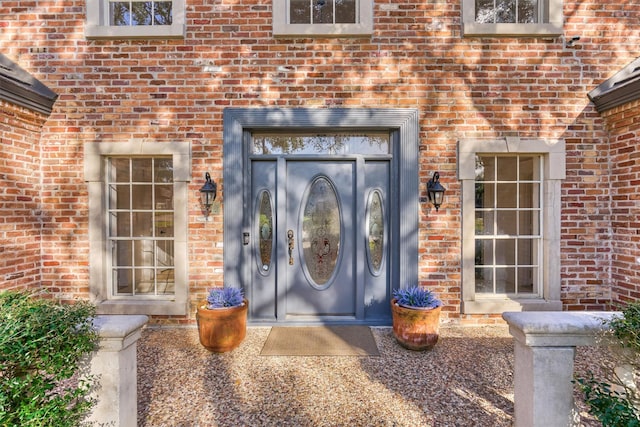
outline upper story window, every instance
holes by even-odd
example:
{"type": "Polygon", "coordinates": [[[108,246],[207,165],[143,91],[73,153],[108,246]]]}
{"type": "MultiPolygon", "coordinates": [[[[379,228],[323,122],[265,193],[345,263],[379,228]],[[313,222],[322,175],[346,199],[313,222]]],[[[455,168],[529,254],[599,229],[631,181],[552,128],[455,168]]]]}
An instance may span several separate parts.
{"type": "Polygon", "coordinates": [[[331,36],[335,37],[348,36],[363,36],[372,34],[373,24],[373,0],[273,0],[273,34],[277,36],[331,36]]]}
{"type": "Polygon", "coordinates": [[[114,26],[132,26],[155,25],[172,25],[172,1],[109,1],[109,25],[114,26]]]}
{"type": "Polygon", "coordinates": [[[463,0],[463,32],[465,36],[545,36],[562,34],[563,19],[562,10],[562,0],[463,0]]]}
{"type": "Polygon", "coordinates": [[[85,34],[87,38],[183,38],[185,31],[185,19],[184,0],[147,1],[143,0],[98,0],[96,1],[87,1],[87,19],[85,34]]]}

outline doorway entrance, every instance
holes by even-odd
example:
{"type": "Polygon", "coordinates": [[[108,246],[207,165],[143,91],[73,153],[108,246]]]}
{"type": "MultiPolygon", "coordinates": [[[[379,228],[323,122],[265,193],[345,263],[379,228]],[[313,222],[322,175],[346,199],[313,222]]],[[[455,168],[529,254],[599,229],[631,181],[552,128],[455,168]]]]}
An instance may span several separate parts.
{"type": "Polygon", "coordinates": [[[391,324],[390,303],[392,289],[417,281],[417,140],[402,139],[403,126],[362,118],[362,114],[383,113],[378,110],[340,110],[342,116],[334,110],[247,110],[230,109],[225,111],[224,196],[224,242],[225,286],[243,286],[250,302],[249,322],[253,324],[391,324]],[[416,153],[406,168],[415,171],[412,198],[402,186],[402,181],[407,181],[406,170],[399,168],[402,146],[412,144],[416,153]],[[346,127],[343,121],[345,115],[356,119],[352,125],[346,127]],[[309,126],[309,117],[320,123],[309,126]]]}

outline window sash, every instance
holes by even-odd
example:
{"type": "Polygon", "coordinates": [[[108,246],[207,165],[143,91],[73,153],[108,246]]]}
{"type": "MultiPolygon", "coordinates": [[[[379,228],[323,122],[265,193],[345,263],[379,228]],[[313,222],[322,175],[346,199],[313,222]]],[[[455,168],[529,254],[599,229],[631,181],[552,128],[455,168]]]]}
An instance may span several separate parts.
{"type": "Polygon", "coordinates": [[[169,0],[158,1],[154,0],[109,0],[108,5],[108,25],[113,26],[171,26],[173,19],[173,2],[169,0]]]}
{"type": "Polygon", "coordinates": [[[92,0],[87,2],[85,33],[86,39],[165,39],[184,38],[186,29],[185,20],[185,0],[92,0]],[[151,3],[155,5],[170,4],[171,14],[170,22],[154,23],[153,20],[144,25],[111,25],[111,10],[114,3],[131,4],[146,4],[151,3]]]}
{"type": "MultiPolygon", "coordinates": [[[[503,22],[499,19],[478,19],[477,6],[480,3],[491,5],[494,1],[499,4],[500,0],[462,0],[462,7],[463,33],[465,37],[480,36],[528,37],[554,36],[563,34],[563,26],[564,22],[563,13],[563,0],[537,0],[538,4],[536,18],[536,22],[517,22],[515,17],[512,22],[503,22]]],[[[507,0],[502,3],[513,3],[515,8],[516,1],[524,1],[522,0],[507,0]]],[[[498,15],[489,13],[488,16],[493,16],[498,15]]]]}
{"type": "Polygon", "coordinates": [[[475,266],[476,294],[502,296],[541,297],[542,231],[543,158],[538,156],[508,156],[480,155],[476,157],[475,236],[475,266]],[[534,158],[532,171],[523,171],[524,162],[534,158]],[[525,194],[521,194],[521,188],[526,188],[525,194]],[[489,163],[490,167],[485,169],[484,165],[489,163]]]}
{"type": "Polygon", "coordinates": [[[544,23],[548,22],[548,0],[475,0],[475,22],[482,24],[508,23],[529,24],[544,23]]]}
{"type": "Polygon", "coordinates": [[[347,0],[353,2],[353,17],[346,20],[348,13],[340,13],[338,8],[338,13],[329,14],[331,21],[326,23],[318,23],[318,16],[327,17],[323,15],[317,15],[315,21],[312,17],[315,3],[325,2],[323,7],[331,7],[334,12],[334,5],[338,6],[339,0],[298,0],[297,3],[303,5],[309,2],[308,12],[309,16],[308,22],[297,22],[296,18],[292,19],[291,6],[291,0],[272,0],[272,27],[274,36],[328,37],[359,37],[370,36],[373,32],[373,0],[347,0]],[[341,22],[343,21],[354,21],[352,22],[341,22]]]}
{"type": "Polygon", "coordinates": [[[309,24],[314,25],[327,24],[331,25],[338,24],[357,24],[359,20],[358,12],[359,8],[359,0],[287,0],[287,22],[290,24],[309,24]]]}
{"type": "Polygon", "coordinates": [[[110,297],[172,297],[175,293],[175,241],[175,218],[173,206],[174,193],[173,182],[173,161],[166,157],[133,158],[129,157],[108,157],[107,162],[107,172],[105,181],[107,198],[107,243],[111,253],[107,257],[110,285],[110,297]]]}

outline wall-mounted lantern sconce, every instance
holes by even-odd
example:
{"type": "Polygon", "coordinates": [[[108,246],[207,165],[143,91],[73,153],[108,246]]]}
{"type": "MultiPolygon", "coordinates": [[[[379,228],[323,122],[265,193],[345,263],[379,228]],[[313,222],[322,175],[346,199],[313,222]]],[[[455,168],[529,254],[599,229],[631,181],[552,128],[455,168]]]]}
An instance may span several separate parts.
{"type": "Polygon", "coordinates": [[[206,216],[208,216],[211,207],[216,198],[217,194],[217,184],[211,180],[210,174],[206,171],[205,178],[206,182],[200,189],[201,204],[205,207],[206,212],[206,216]]]}
{"type": "Polygon", "coordinates": [[[431,180],[427,184],[427,189],[429,201],[433,204],[437,212],[443,202],[444,194],[446,190],[439,182],[440,177],[438,172],[435,172],[431,180]]]}

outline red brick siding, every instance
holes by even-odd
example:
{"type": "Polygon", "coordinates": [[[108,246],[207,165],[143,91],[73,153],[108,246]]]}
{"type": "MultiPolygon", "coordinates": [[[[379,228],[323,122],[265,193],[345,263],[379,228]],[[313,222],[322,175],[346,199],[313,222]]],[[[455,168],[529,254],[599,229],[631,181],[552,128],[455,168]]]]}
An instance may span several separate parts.
{"type": "Polygon", "coordinates": [[[196,194],[206,170],[220,184],[222,176],[222,112],[224,107],[406,107],[420,110],[420,177],[422,189],[435,170],[440,171],[442,184],[448,189],[445,204],[437,214],[425,203],[421,203],[420,230],[420,279],[440,292],[446,303],[445,316],[467,322],[491,322],[500,316],[460,316],[460,189],[456,173],[456,141],[462,138],[492,138],[508,136],[562,138],[567,142],[567,178],[563,186],[562,213],[562,297],[568,309],[605,308],[610,299],[612,245],[610,227],[608,146],[602,122],[585,94],[638,55],[640,6],[619,0],[610,2],[564,1],[565,37],[582,36],[574,48],[566,48],[564,38],[461,38],[460,2],[376,0],[374,14],[374,35],[370,38],[340,39],[274,39],[271,35],[271,1],[251,0],[228,2],[187,0],[187,34],[185,40],[88,41],[83,36],[85,0],[66,0],[54,2],[3,1],[0,10],[0,49],[61,95],[42,137],[43,283],[65,297],[86,296],[87,269],[87,193],[82,181],[82,143],[97,140],[123,141],[132,138],[191,141],[193,148],[193,180],[190,188],[189,265],[192,301],[201,298],[207,285],[222,285],[222,214],[214,215],[212,223],[202,224],[196,194]],[[221,68],[218,73],[204,70],[208,65],[221,68]]]}
{"type": "Polygon", "coordinates": [[[40,190],[39,145],[40,132],[45,120],[42,116],[0,100],[0,290],[15,289],[27,289],[40,288],[41,249],[39,194],[40,190]]]}
{"type": "Polygon", "coordinates": [[[612,264],[611,268],[612,282],[613,303],[623,303],[640,299],[640,271],[638,267],[640,263],[640,201],[640,153],[638,149],[640,145],[640,101],[635,101],[608,111],[603,114],[607,127],[610,131],[610,155],[612,168],[611,179],[611,220],[612,264]]]}

